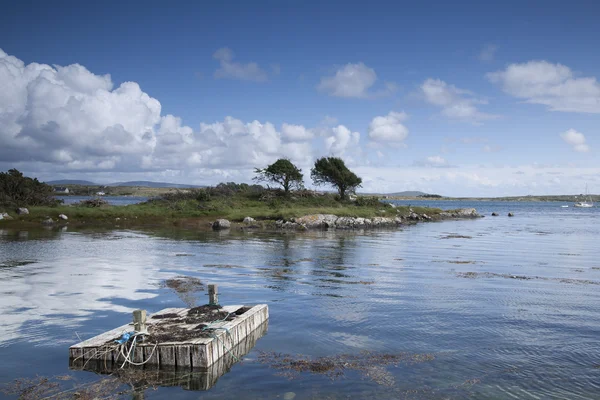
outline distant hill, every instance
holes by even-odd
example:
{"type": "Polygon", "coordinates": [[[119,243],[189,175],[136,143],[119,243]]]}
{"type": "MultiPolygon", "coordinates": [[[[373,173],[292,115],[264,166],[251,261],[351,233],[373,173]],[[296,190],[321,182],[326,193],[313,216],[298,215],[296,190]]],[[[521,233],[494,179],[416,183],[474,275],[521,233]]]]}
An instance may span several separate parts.
{"type": "Polygon", "coordinates": [[[82,180],[75,180],[66,179],[62,180],[58,180],[48,181],[44,183],[55,186],[60,185],[73,185],[94,186],[99,186],[95,183],[90,181],[82,180]]]}
{"type": "Polygon", "coordinates": [[[384,194],[388,196],[408,197],[416,197],[428,194],[420,191],[404,191],[402,192],[388,193],[384,194]]]}
{"type": "Polygon", "coordinates": [[[185,184],[179,184],[162,182],[142,181],[130,181],[126,182],[120,182],[112,183],[105,186],[119,186],[117,187],[126,186],[136,186],[140,187],[161,188],[195,188],[206,187],[204,186],[193,185],[185,184]]]}

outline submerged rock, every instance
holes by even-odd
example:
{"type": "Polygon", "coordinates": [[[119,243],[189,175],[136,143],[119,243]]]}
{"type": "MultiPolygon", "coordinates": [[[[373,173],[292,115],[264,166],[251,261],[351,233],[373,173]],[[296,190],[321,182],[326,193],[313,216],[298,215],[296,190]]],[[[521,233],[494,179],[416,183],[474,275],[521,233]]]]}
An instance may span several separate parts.
{"type": "Polygon", "coordinates": [[[42,222],[43,225],[50,225],[54,224],[54,220],[52,218],[48,217],[46,217],[42,222]]]}
{"type": "Polygon", "coordinates": [[[478,217],[480,216],[477,212],[475,208],[464,208],[466,209],[462,209],[456,210],[456,215],[459,217],[478,217]]]}
{"type": "Polygon", "coordinates": [[[231,227],[231,222],[225,219],[218,219],[212,224],[212,228],[215,230],[219,230],[228,229],[231,227]]]}
{"type": "Polygon", "coordinates": [[[508,217],[512,217],[515,215],[511,212],[509,212],[508,215],[508,217]]]}
{"type": "Polygon", "coordinates": [[[16,211],[18,215],[27,215],[29,214],[29,210],[26,208],[18,208],[16,211]]]}
{"type": "Polygon", "coordinates": [[[251,217],[248,216],[243,219],[243,223],[248,224],[254,223],[255,221],[255,219],[251,217]]]}
{"type": "Polygon", "coordinates": [[[491,212],[493,213],[490,215],[494,216],[498,216],[499,214],[495,212],[491,212]]]}

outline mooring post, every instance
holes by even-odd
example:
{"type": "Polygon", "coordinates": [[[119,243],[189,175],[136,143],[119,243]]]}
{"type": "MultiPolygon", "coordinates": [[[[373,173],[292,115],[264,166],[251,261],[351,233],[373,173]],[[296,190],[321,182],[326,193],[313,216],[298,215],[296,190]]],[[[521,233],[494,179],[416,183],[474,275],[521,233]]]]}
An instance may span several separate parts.
{"type": "Polygon", "coordinates": [[[215,284],[210,284],[208,285],[209,305],[218,305],[218,286],[215,284]]]}
{"type": "Polygon", "coordinates": [[[134,330],[137,332],[145,332],[146,330],[146,310],[137,310],[133,311],[133,318],[134,330]]]}

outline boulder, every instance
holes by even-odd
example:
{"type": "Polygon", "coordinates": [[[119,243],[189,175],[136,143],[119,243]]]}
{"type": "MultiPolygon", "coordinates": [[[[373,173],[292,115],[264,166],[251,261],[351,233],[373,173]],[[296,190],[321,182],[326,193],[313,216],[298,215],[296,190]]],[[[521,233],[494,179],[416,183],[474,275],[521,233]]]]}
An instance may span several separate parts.
{"type": "Polygon", "coordinates": [[[218,219],[212,224],[212,228],[215,230],[219,230],[228,229],[231,227],[231,222],[225,219],[218,219]]]}
{"type": "Polygon", "coordinates": [[[29,210],[26,208],[18,208],[16,211],[18,215],[27,215],[29,214],[29,210]]]}
{"type": "Polygon", "coordinates": [[[499,214],[495,212],[491,212],[493,213],[490,215],[494,216],[498,216],[499,214]]]}
{"type": "Polygon", "coordinates": [[[59,219],[64,220],[68,220],[68,217],[64,214],[59,214],[58,217],[59,219]]]}
{"type": "Polygon", "coordinates": [[[8,213],[2,213],[2,218],[0,218],[0,219],[9,220],[13,220],[13,216],[12,218],[8,213]]]}
{"type": "Polygon", "coordinates": [[[52,218],[48,217],[46,217],[42,222],[43,225],[50,225],[54,224],[54,220],[52,218]]]}
{"type": "Polygon", "coordinates": [[[243,223],[247,224],[251,224],[255,222],[255,219],[251,217],[248,216],[243,219],[243,223]]]}
{"type": "Polygon", "coordinates": [[[511,212],[509,212],[508,215],[508,217],[512,217],[515,215],[511,212]]]}
{"type": "Polygon", "coordinates": [[[308,229],[326,229],[330,227],[335,227],[338,217],[334,215],[326,214],[312,214],[314,215],[309,215],[298,218],[296,218],[294,222],[304,226],[308,229]]]}
{"type": "Polygon", "coordinates": [[[464,209],[460,209],[456,211],[456,215],[459,217],[479,217],[479,215],[476,210],[475,208],[466,208],[464,209]]]}

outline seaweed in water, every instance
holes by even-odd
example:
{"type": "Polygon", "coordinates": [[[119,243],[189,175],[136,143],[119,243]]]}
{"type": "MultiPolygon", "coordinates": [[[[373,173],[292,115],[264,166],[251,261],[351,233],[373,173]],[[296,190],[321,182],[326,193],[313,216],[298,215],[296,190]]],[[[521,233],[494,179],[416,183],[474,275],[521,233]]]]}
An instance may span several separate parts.
{"type": "Polygon", "coordinates": [[[314,359],[300,355],[293,355],[271,352],[260,352],[258,358],[261,363],[268,364],[282,375],[292,379],[296,377],[301,373],[306,372],[325,375],[333,379],[344,376],[346,370],[358,371],[364,377],[384,386],[393,386],[395,382],[393,377],[384,367],[389,366],[396,366],[401,363],[408,364],[427,362],[435,359],[433,354],[420,354],[406,353],[384,354],[365,351],[357,354],[344,354],[335,356],[321,357],[314,359]]]}
{"type": "Polygon", "coordinates": [[[165,287],[173,290],[182,301],[189,307],[194,307],[196,304],[196,296],[193,294],[204,290],[204,285],[200,279],[189,276],[177,276],[177,277],[165,280],[161,286],[161,287],[165,287]]]}

